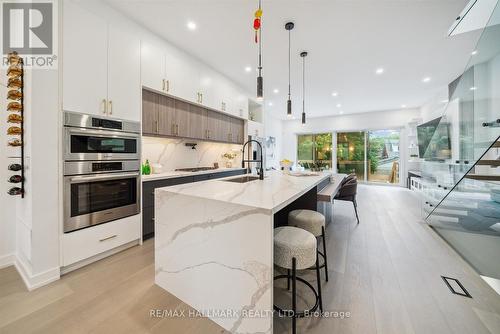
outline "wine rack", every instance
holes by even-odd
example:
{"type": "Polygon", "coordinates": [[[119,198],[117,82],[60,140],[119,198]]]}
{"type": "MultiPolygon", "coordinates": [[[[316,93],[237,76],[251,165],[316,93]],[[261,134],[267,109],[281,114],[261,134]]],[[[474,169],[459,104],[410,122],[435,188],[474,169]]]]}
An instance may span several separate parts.
{"type": "Polygon", "coordinates": [[[20,162],[8,165],[9,171],[16,173],[8,178],[8,182],[15,185],[10,188],[8,194],[15,196],[19,195],[24,199],[25,191],[25,157],[24,140],[25,136],[24,119],[25,114],[24,97],[24,64],[23,59],[15,52],[8,54],[7,86],[8,88],[7,100],[7,110],[9,114],[7,121],[9,124],[7,131],[7,135],[9,136],[8,145],[20,149],[20,156],[16,157],[20,162]]]}

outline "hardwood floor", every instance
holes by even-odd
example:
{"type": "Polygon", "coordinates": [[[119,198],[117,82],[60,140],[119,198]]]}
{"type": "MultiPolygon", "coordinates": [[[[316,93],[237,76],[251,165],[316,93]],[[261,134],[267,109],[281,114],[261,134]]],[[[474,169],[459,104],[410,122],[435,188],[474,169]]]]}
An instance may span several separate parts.
{"type": "MultiPolygon", "coordinates": [[[[334,222],[327,227],[327,250],[329,258],[329,282],[322,285],[326,311],[350,312],[350,318],[310,318],[298,320],[299,333],[426,333],[500,333],[500,297],[445,243],[422,221],[413,193],[403,188],[376,186],[360,186],[358,197],[360,224],[356,225],[352,204],[345,202],[335,202],[334,222]],[[442,280],[441,275],[457,277],[472,295],[472,299],[452,295],[442,280]]],[[[31,292],[27,291],[13,266],[0,270],[0,333],[199,333],[208,334],[225,332],[218,325],[205,318],[156,318],[150,316],[150,309],[163,309],[190,310],[187,305],[154,284],[154,243],[148,240],[143,246],[135,247],[63,276],[61,280],[31,292]]],[[[274,333],[289,333],[290,320],[276,318],[274,333]]],[[[274,289],[276,302],[288,303],[286,292],[278,286],[274,289]]],[[[314,283],[314,273],[304,272],[302,276],[314,283]]],[[[299,305],[311,297],[302,292],[299,305]]]]}

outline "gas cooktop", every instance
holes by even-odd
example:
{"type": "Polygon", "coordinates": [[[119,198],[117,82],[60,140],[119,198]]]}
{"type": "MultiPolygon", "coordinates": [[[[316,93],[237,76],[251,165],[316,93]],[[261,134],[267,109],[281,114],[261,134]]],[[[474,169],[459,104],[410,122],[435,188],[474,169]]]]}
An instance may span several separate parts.
{"type": "Polygon", "coordinates": [[[175,169],[175,171],[192,172],[196,172],[203,171],[214,170],[218,168],[212,167],[195,167],[193,168],[183,168],[175,169]]]}

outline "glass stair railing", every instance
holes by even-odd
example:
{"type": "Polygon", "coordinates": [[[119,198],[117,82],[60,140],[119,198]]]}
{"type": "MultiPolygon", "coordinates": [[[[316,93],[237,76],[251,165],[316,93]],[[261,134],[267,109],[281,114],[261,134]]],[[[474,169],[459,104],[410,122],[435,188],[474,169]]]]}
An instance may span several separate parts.
{"type": "Polygon", "coordinates": [[[497,261],[500,256],[500,11],[498,3],[488,23],[483,30],[462,76],[450,85],[449,101],[426,150],[422,164],[422,215],[432,228],[483,276],[500,281],[500,266],[497,261]]]}

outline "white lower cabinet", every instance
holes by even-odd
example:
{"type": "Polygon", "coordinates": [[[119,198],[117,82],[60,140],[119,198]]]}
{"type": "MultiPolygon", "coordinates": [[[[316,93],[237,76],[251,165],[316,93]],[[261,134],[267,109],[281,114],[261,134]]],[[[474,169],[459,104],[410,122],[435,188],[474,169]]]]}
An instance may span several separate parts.
{"type": "Polygon", "coordinates": [[[140,215],[136,215],[118,220],[98,225],[73,232],[63,234],[62,241],[63,261],[62,266],[68,266],[76,263],[125,244],[141,238],[141,225],[140,227],[141,220],[140,215]]]}

